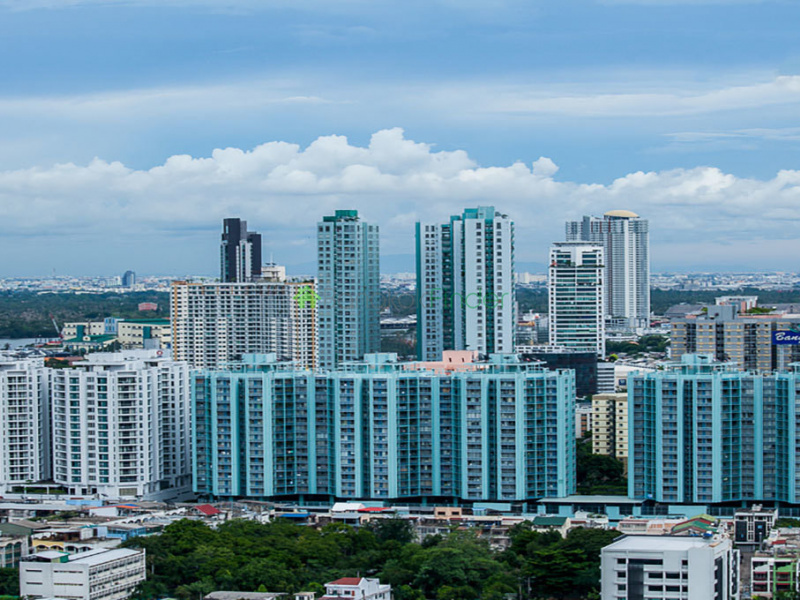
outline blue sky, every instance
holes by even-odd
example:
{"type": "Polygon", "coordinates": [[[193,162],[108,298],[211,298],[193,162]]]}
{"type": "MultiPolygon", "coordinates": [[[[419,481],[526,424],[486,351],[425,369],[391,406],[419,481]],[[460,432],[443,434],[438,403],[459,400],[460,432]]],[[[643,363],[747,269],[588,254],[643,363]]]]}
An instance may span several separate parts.
{"type": "Polygon", "coordinates": [[[438,219],[472,205],[492,203],[517,220],[519,263],[543,263],[549,243],[562,237],[564,219],[628,207],[651,219],[653,269],[796,270],[800,193],[797,159],[800,146],[800,3],[787,1],[573,0],[542,2],[410,1],[137,0],[110,2],[83,0],[0,0],[0,253],[19,252],[19,259],[0,268],[0,276],[64,273],[215,273],[221,217],[241,216],[262,232],[275,259],[305,271],[313,261],[314,224],[327,210],[353,207],[381,225],[386,266],[411,268],[414,220],[438,219]]]}

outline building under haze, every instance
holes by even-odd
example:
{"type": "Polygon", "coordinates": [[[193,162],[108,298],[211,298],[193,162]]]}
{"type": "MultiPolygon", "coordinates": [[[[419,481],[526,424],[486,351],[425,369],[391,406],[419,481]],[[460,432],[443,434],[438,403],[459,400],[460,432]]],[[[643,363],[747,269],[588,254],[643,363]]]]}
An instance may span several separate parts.
{"type": "Polygon", "coordinates": [[[206,497],[293,498],[303,501],[342,499],[474,501],[514,501],[570,495],[575,489],[575,379],[572,371],[550,371],[531,363],[521,363],[516,355],[493,355],[488,362],[468,364],[468,369],[434,371],[421,364],[398,363],[395,354],[374,354],[335,371],[317,372],[299,371],[268,356],[251,356],[225,370],[207,370],[193,375],[194,491],[206,497]]]}
{"type": "Polygon", "coordinates": [[[259,233],[248,231],[246,221],[236,218],[223,219],[223,230],[220,251],[220,282],[246,282],[261,277],[262,264],[262,239],[259,233]]]}
{"type": "Polygon", "coordinates": [[[560,346],[577,351],[590,351],[602,356],[604,353],[605,337],[604,298],[604,248],[599,244],[584,242],[555,242],[550,250],[550,262],[548,278],[549,304],[549,340],[551,346],[560,346]]]}
{"type": "Polygon", "coordinates": [[[127,288],[131,288],[135,287],[136,281],[136,274],[133,270],[128,270],[122,275],[121,280],[121,286],[127,288]]]}
{"type": "Polygon", "coordinates": [[[602,218],[585,216],[582,221],[566,222],[566,240],[571,241],[584,241],[601,244],[604,250],[604,298],[605,314],[615,323],[628,327],[645,327],[649,325],[650,301],[649,222],[631,211],[623,210],[608,211],[602,218]]]}
{"type": "Polygon", "coordinates": [[[508,217],[490,206],[464,210],[462,215],[454,215],[444,224],[416,223],[417,288],[417,346],[419,360],[437,360],[445,350],[473,350],[483,354],[513,352],[516,332],[514,272],[514,222],[508,217]]]}
{"type": "Polygon", "coordinates": [[[316,295],[318,346],[318,360],[320,368],[334,368],[340,364],[361,359],[366,354],[380,351],[380,270],[379,227],[360,220],[356,210],[337,210],[333,216],[326,216],[318,225],[318,267],[316,295]]]}

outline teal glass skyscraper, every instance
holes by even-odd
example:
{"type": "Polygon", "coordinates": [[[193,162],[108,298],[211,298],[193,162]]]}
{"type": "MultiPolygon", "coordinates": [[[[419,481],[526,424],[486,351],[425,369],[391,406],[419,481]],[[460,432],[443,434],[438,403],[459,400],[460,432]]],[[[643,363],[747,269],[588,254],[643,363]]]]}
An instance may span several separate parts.
{"type": "Polygon", "coordinates": [[[337,210],[334,216],[326,216],[318,225],[317,324],[319,366],[324,369],[332,369],[345,362],[359,360],[366,354],[380,351],[380,269],[379,230],[377,225],[371,225],[361,220],[356,210],[337,210]]]}
{"type": "Polygon", "coordinates": [[[687,354],[667,370],[634,375],[629,380],[629,496],[673,504],[696,504],[770,502],[800,503],[800,446],[796,444],[800,413],[800,365],[794,364],[791,371],[762,374],[737,370],[732,364],[715,362],[711,356],[687,354]]]}
{"type": "Polygon", "coordinates": [[[446,501],[522,501],[549,496],[565,496],[575,491],[574,375],[573,371],[548,371],[533,363],[523,363],[514,355],[496,355],[471,371],[438,373],[396,360],[396,354],[372,354],[363,361],[332,372],[301,371],[275,361],[274,355],[247,355],[244,362],[226,370],[198,372],[193,378],[194,481],[196,494],[216,498],[245,497],[257,499],[442,499],[446,501]]]}

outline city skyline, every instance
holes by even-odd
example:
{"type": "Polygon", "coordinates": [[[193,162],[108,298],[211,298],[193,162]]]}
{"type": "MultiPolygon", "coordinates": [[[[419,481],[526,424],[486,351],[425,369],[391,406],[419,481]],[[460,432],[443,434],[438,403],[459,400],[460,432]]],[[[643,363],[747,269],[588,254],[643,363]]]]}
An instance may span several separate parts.
{"type": "Polygon", "coordinates": [[[141,273],[202,272],[215,261],[206,240],[223,216],[245,214],[269,240],[264,254],[285,251],[289,268],[314,263],[313,220],[338,208],[353,208],[385,229],[384,252],[410,271],[413,266],[413,222],[436,222],[466,206],[491,203],[514,217],[519,229],[518,264],[542,264],[561,221],[623,208],[649,217],[653,270],[793,269],[792,250],[797,241],[796,111],[800,98],[797,70],[798,41],[792,27],[800,8],[787,2],[735,0],[570,0],[543,6],[511,0],[490,5],[444,1],[398,5],[392,2],[301,3],[197,0],[102,2],[91,0],[1,0],[0,11],[7,62],[0,66],[5,88],[0,97],[0,228],[3,252],[18,256],[0,276],[119,272],[121,265],[141,273]]]}

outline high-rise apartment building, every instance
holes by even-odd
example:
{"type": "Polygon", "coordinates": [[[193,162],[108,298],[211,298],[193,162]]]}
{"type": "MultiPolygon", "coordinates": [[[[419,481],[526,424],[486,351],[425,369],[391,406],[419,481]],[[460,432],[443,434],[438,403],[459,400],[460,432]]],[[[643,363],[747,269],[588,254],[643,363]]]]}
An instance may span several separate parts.
{"type": "Polygon", "coordinates": [[[464,210],[462,215],[453,216],[447,224],[416,223],[417,286],[417,336],[418,356],[420,360],[437,360],[444,350],[473,350],[483,354],[514,352],[516,311],[514,279],[514,222],[508,217],[490,206],[464,210]]]}
{"type": "Polygon", "coordinates": [[[566,240],[571,241],[581,241],[598,243],[603,246],[605,259],[604,288],[605,315],[613,321],[631,327],[649,326],[650,298],[649,223],[631,211],[623,210],[608,211],[602,218],[585,216],[582,221],[566,222],[566,240]]]}
{"type": "Polygon", "coordinates": [[[797,330],[800,326],[800,318],[767,314],[750,316],[737,314],[737,307],[730,305],[707,306],[707,314],[693,318],[676,319],[671,322],[671,356],[676,359],[686,354],[710,354],[718,360],[733,362],[739,369],[763,372],[787,369],[791,363],[800,361],[800,344],[774,344],[773,336],[776,332],[797,330]]]}
{"type": "Polygon", "coordinates": [[[396,355],[374,354],[341,370],[314,373],[298,371],[267,356],[247,356],[244,363],[223,371],[205,371],[193,375],[194,486],[199,495],[216,497],[358,499],[418,499],[523,501],[548,496],[567,496],[575,491],[575,392],[573,371],[548,371],[533,363],[521,363],[516,355],[493,355],[489,362],[470,364],[470,370],[432,371],[423,366],[396,362],[396,355]]]}
{"type": "Polygon", "coordinates": [[[95,494],[109,498],[177,499],[190,491],[189,366],[162,356],[162,350],[133,350],[116,353],[88,355],[86,362],[74,363],[74,369],[50,369],[52,402],[53,465],[54,481],[67,489],[69,494],[80,495],[95,494]]]}
{"type": "Polygon", "coordinates": [[[300,368],[315,368],[317,364],[317,350],[316,327],[317,298],[314,282],[263,281],[239,283],[208,283],[174,282],[171,289],[172,339],[175,360],[189,362],[193,367],[214,368],[240,359],[242,355],[252,353],[276,353],[281,360],[292,361],[300,368]]]}
{"type": "Polygon", "coordinates": [[[257,279],[261,276],[262,263],[262,239],[259,233],[247,231],[247,222],[237,218],[223,219],[223,229],[220,252],[220,282],[245,282],[257,279]]]}
{"type": "Polygon", "coordinates": [[[709,355],[683,355],[681,361],[662,371],[634,374],[628,378],[629,402],[629,495],[634,498],[645,498],[669,504],[703,504],[729,502],[785,502],[795,504],[800,502],[800,448],[796,443],[800,411],[795,399],[800,398],[800,366],[794,365],[790,371],[767,373],[743,372],[730,363],[717,363],[709,355]]]}
{"type": "Polygon", "coordinates": [[[601,550],[601,600],[622,600],[659,598],[681,600],[736,600],[740,599],[739,551],[735,549],[730,539],[723,537],[709,538],[655,535],[634,535],[621,537],[601,550]]]}
{"type": "Polygon", "coordinates": [[[380,349],[380,272],[379,227],[360,220],[356,210],[337,210],[333,216],[326,216],[318,225],[318,244],[317,305],[319,352],[319,367],[330,369],[347,362],[360,360],[366,354],[376,352],[380,349]]]}
{"type": "Polygon", "coordinates": [[[611,394],[597,394],[593,396],[591,401],[592,411],[592,453],[597,454],[611,456],[621,461],[627,466],[629,429],[628,428],[628,394],[616,393],[611,394]]]}
{"type": "Polygon", "coordinates": [[[560,346],[575,350],[592,351],[602,356],[604,352],[605,321],[603,312],[604,300],[604,254],[602,245],[583,242],[555,242],[551,248],[548,280],[549,300],[549,345],[560,346]]]}
{"type": "Polygon", "coordinates": [[[51,475],[50,446],[50,405],[48,372],[41,358],[21,359],[0,357],[0,453],[0,492],[7,493],[17,486],[49,479],[51,475]]]}

